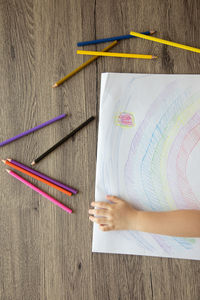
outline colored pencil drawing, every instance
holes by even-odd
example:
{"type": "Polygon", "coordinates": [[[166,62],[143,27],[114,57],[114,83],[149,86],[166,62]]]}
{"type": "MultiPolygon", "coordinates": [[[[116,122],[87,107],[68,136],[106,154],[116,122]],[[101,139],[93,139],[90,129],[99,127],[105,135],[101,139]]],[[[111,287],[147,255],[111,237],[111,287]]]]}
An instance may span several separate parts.
{"type": "MultiPolygon", "coordinates": [[[[200,76],[190,75],[116,74],[104,74],[104,85],[101,91],[100,119],[97,163],[96,186],[96,201],[105,201],[105,194],[112,194],[120,197],[133,204],[136,208],[152,211],[164,211],[180,209],[200,209],[200,192],[198,180],[199,176],[197,166],[200,162],[200,93],[199,82],[200,76]],[[124,115],[122,115],[122,125],[120,114],[115,111],[127,112],[132,110],[137,121],[131,130],[123,130],[124,115]],[[111,124],[111,115],[120,116],[118,126],[111,124]]],[[[166,236],[130,231],[101,233],[94,224],[93,245],[93,251],[171,257],[200,259],[200,239],[194,238],[183,238],[166,236]]]]}
{"type": "MultiPolygon", "coordinates": [[[[141,205],[143,209],[155,211],[159,210],[182,209],[200,209],[200,201],[196,199],[189,184],[186,174],[187,163],[193,149],[197,145],[200,140],[200,115],[198,111],[200,108],[200,94],[198,93],[189,98],[183,94],[175,99],[173,98],[169,101],[165,111],[162,113],[163,108],[162,99],[166,99],[161,94],[158,100],[153,103],[133,140],[128,159],[125,168],[125,175],[129,196],[134,198],[135,185],[137,190],[138,185],[134,179],[140,180],[144,193],[141,198],[143,202],[141,205]],[[155,109],[160,111],[160,116],[157,122],[151,122],[156,119],[154,115],[155,109]],[[133,173],[136,168],[136,164],[140,165],[139,170],[139,174],[133,173]],[[149,123],[154,124],[150,130],[149,123]]],[[[187,249],[191,249],[192,245],[195,243],[195,239],[164,237],[160,237],[152,235],[163,249],[167,252],[166,240],[177,247],[179,245],[187,249]]],[[[139,197],[136,193],[135,197],[139,197]]]]}
{"type": "Polygon", "coordinates": [[[116,125],[117,125],[124,128],[130,128],[134,126],[134,118],[133,114],[126,112],[122,112],[118,114],[117,114],[115,118],[115,121],[116,125]]]}

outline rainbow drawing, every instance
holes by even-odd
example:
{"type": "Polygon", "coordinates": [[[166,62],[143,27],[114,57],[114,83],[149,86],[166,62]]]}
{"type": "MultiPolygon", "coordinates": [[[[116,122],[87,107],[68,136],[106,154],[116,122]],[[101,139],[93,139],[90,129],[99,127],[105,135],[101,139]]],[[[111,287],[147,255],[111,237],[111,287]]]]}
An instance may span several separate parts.
{"type": "MultiPolygon", "coordinates": [[[[164,211],[180,209],[200,209],[200,182],[199,178],[200,160],[200,75],[164,75],[142,74],[127,74],[107,73],[102,75],[103,86],[101,90],[100,117],[96,183],[96,201],[104,201],[106,193],[119,196],[141,209],[152,211],[164,211]],[[112,116],[120,115],[115,111],[127,112],[134,111],[133,126],[128,130],[124,130],[125,127],[113,122],[112,116]]],[[[100,252],[122,253],[144,255],[196,259],[200,259],[200,238],[180,238],[131,231],[123,232],[109,232],[104,236],[94,225],[93,244],[93,251],[100,252]]]]}

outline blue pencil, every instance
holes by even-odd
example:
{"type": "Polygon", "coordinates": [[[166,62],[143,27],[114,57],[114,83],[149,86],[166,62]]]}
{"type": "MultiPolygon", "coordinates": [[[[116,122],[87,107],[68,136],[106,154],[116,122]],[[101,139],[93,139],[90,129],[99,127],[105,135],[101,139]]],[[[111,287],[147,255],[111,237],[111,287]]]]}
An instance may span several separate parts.
{"type": "MultiPolygon", "coordinates": [[[[132,35],[121,35],[123,36],[118,36],[109,38],[99,39],[90,41],[86,41],[77,43],[77,46],[83,46],[87,45],[96,44],[107,42],[118,40],[133,38],[135,37],[132,35]]],[[[151,35],[156,32],[154,31],[145,31],[147,32],[143,32],[142,34],[149,35],[151,35]]]]}

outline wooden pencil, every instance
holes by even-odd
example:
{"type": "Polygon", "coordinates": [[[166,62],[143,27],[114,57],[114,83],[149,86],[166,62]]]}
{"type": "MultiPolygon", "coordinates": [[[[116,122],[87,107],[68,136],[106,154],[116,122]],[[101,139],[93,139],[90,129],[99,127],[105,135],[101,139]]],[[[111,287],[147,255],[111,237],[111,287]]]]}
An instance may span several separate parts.
{"type": "Polygon", "coordinates": [[[28,181],[24,179],[24,178],[20,176],[16,173],[10,170],[6,169],[6,170],[9,174],[23,183],[35,191],[40,194],[47,199],[53,203],[67,212],[71,214],[72,212],[72,210],[66,206],[61,203],[57,200],[46,193],[32,184],[28,181]]]}
{"type": "Polygon", "coordinates": [[[164,44],[175,47],[190,51],[200,53],[200,49],[185,45],[173,42],[158,38],[150,36],[149,36],[135,32],[130,32],[131,35],[148,40],[156,42],[163,44],[164,44]]]}
{"type": "Polygon", "coordinates": [[[96,118],[93,116],[91,117],[75,129],[70,133],[63,138],[50,148],[37,158],[31,163],[31,165],[35,165],[37,163],[53,151],[58,147],[69,139],[79,131],[87,125],[96,118]]]}
{"type": "Polygon", "coordinates": [[[70,196],[73,194],[67,190],[64,189],[59,186],[56,185],[36,175],[16,165],[15,165],[9,161],[7,160],[2,160],[3,163],[23,173],[30,176],[30,177],[34,177],[33,178],[46,184],[70,196]]]}
{"type": "MultiPolygon", "coordinates": [[[[98,39],[94,40],[79,42],[77,44],[78,47],[88,45],[103,43],[107,42],[123,40],[126,39],[135,38],[137,38],[133,36],[129,34],[129,35],[114,36],[114,37],[98,39]]],[[[142,32],[142,34],[149,35],[151,35],[155,33],[157,31],[152,30],[150,31],[142,32]]]]}
{"type": "Polygon", "coordinates": [[[157,58],[157,56],[149,55],[138,54],[122,53],[105,52],[95,51],[89,51],[81,50],[77,50],[77,54],[90,55],[95,55],[102,56],[113,57],[130,58],[147,59],[153,59],[157,58]]]}
{"type": "Polygon", "coordinates": [[[66,114],[61,114],[63,115],[60,115],[54,118],[39,125],[19,134],[0,143],[0,147],[8,144],[9,143],[10,143],[16,140],[29,134],[46,126],[52,124],[52,123],[65,117],[66,117],[66,114]]]}
{"type": "Polygon", "coordinates": [[[73,194],[77,194],[78,191],[73,188],[66,185],[42,173],[32,169],[32,168],[29,167],[15,160],[11,159],[7,159],[7,161],[9,161],[13,164],[18,166],[44,179],[56,185],[61,187],[62,188],[67,190],[73,194]]]}
{"type": "MultiPolygon", "coordinates": [[[[53,88],[57,87],[67,80],[80,71],[95,60],[100,56],[95,56],[91,58],[78,67],[67,75],[58,81],[52,86],[53,88]]],[[[112,42],[109,46],[105,47],[107,48],[102,49],[102,52],[107,51],[112,48],[117,44],[117,41],[112,42]]]]}

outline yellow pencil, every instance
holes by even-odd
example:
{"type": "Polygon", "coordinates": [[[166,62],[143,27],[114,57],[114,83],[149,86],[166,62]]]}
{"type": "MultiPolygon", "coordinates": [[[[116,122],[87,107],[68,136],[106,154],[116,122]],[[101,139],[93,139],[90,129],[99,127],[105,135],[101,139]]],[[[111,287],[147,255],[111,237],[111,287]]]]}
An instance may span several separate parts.
{"type": "Polygon", "coordinates": [[[177,43],[169,41],[154,37],[134,32],[130,32],[130,35],[136,36],[137,37],[146,39],[152,41],[164,44],[175,47],[180,48],[186,50],[195,52],[200,53],[200,49],[199,48],[195,48],[190,46],[184,45],[177,43]]]}
{"type": "Polygon", "coordinates": [[[156,56],[149,55],[137,54],[121,53],[105,52],[95,51],[91,51],[77,50],[77,54],[90,55],[107,56],[111,57],[115,57],[132,58],[149,59],[153,59],[158,57],[156,56]]]}
{"type": "MultiPolygon", "coordinates": [[[[59,86],[60,85],[65,81],[77,73],[92,62],[98,58],[100,56],[94,56],[74,70],[70,73],[55,83],[52,87],[54,87],[54,88],[59,86]]],[[[117,41],[112,42],[109,46],[105,47],[107,48],[102,49],[102,53],[104,51],[106,51],[110,49],[116,45],[117,43],[117,41]]]]}

